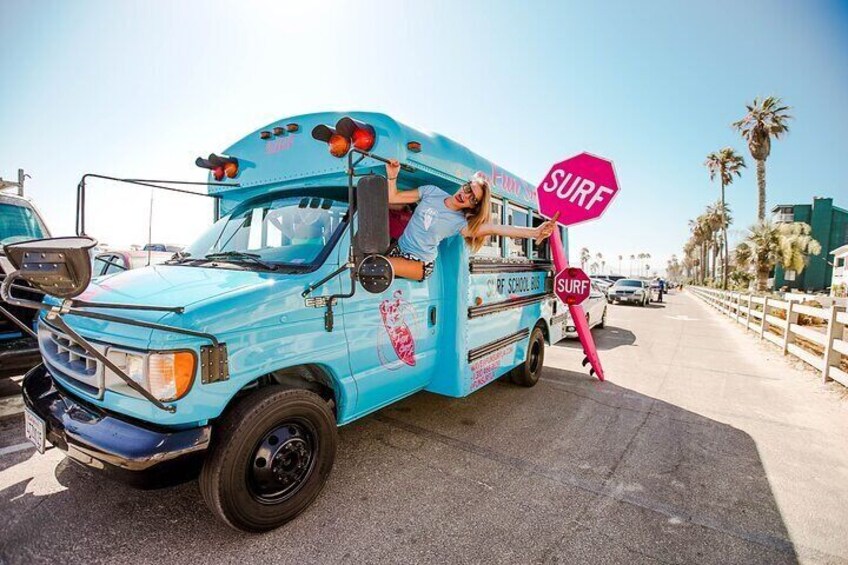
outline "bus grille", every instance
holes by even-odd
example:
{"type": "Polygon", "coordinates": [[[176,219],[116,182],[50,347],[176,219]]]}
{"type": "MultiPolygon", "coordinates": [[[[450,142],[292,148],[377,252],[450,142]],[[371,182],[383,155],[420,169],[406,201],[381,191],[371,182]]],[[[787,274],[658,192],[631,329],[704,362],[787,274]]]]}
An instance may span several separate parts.
{"type": "MultiPolygon", "coordinates": [[[[39,347],[45,364],[53,374],[61,379],[70,380],[72,384],[93,396],[100,396],[103,389],[104,374],[102,363],[63,333],[40,322],[38,328],[39,347]]],[[[92,344],[100,353],[105,353],[105,348],[96,344],[92,344]]]]}

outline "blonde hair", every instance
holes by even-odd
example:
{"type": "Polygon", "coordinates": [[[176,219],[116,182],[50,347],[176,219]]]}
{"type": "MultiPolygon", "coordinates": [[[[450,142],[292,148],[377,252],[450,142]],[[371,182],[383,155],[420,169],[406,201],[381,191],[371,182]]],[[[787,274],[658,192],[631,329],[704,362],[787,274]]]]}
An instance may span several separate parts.
{"type": "Polygon", "coordinates": [[[476,235],[480,228],[490,220],[491,197],[491,191],[489,182],[483,173],[477,172],[472,177],[469,182],[476,184],[481,188],[482,196],[476,208],[472,209],[468,209],[465,213],[469,236],[464,238],[467,244],[471,249],[472,253],[476,253],[483,245],[488,236],[482,236],[476,235]]]}

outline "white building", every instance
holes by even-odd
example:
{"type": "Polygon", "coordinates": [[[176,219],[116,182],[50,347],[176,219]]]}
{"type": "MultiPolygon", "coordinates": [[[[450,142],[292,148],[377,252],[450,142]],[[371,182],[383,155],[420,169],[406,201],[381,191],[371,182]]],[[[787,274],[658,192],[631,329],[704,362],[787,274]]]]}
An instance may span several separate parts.
{"type": "Polygon", "coordinates": [[[833,272],[831,284],[831,295],[836,296],[845,297],[848,290],[848,268],[845,267],[848,262],[848,243],[835,249],[831,252],[834,257],[833,262],[833,272]]]}

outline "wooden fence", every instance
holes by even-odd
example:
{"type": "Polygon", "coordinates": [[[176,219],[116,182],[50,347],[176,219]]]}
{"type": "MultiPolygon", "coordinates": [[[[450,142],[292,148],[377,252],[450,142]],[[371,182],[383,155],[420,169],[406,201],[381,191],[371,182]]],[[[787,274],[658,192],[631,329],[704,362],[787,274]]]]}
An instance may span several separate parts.
{"type": "Polygon", "coordinates": [[[819,371],[824,382],[834,380],[848,388],[848,356],[848,341],[845,336],[848,317],[844,307],[834,306],[826,308],[812,306],[796,301],[788,301],[766,296],[691,286],[687,289],[711,306],[764,339],[780,347],[785,355],[793,355],[819,371]]]}

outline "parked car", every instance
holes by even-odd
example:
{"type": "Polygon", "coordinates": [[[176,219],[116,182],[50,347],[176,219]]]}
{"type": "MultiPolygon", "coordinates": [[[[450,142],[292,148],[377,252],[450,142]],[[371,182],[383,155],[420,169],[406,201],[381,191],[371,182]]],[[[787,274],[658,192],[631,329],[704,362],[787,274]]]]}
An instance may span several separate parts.
{"type": "MultiPolygon", "coordinates": [[[[587,298],[583,305],[587,321],[590,329],[596,327],[603,329],[605,326],[607,311],[607,300],[606,296],[597,283],[593,282],[589,298],[587,298]]],[[[565,323],[564,336],[568,338],[574,338],[578,337],[576,329],[572,322],[570,315],[567,315],[565,323]]]]}
{"type": "MultiPolygon", "coordinates": [[[[21,374],[40,363],[40,358],[37,341],[23,330],[19,323],[34,329],[35,311],[0,302],[0,306],[9,314],[0,312],[0,379],[21,374]]],[[[20,196],[0,193],[0,282],[14,269],[4,254],[3,245],[30,240],[50,237],[50,233],[37,209],[29,199],[20,196]]],[[[17,296],[40,301],[41,295],[29,290],[24,290],[24,283],[19,283],[14,290],[17,296]]]]}
{"type": "Polygon", "coordinates": [[[633,303],[645,307],[651,300],[649,284],[645,281],[634,279],[622,279],[617,281],[610,289],[608,295],[608,301],[611,303],[633,303]]]}
{"type": "Polygon", "coordinates": [[[173,253],[181,252],[185,247],[181,245],[158,243],[150,243],[143,246],[142,251],[164,252],[173,253]]]}
{"type": "Polygon", "coordinates": [[[155,265],[163,263],[173,257],[175,253],[167,252],[120,250],[106,250],[96,254],[92,260],[92,277],[96,277],[120,272],[143,267],[150,265],[155,265]]]}
{"type": "Polygon", "coordinates": [[[606,296],[610,287],[613,285],[613,281],[608,280],[600,277],[590,277],[593,284],[606,296]]]}

